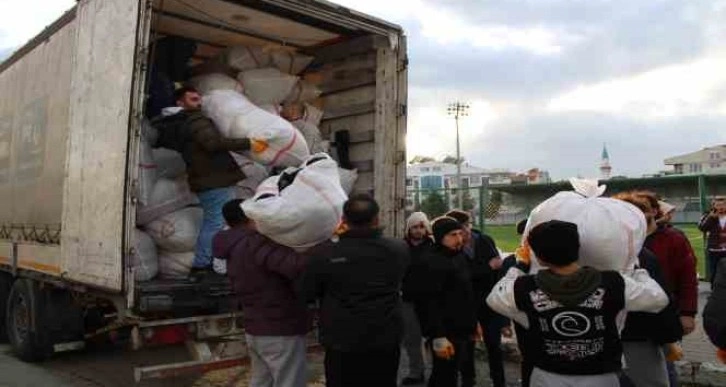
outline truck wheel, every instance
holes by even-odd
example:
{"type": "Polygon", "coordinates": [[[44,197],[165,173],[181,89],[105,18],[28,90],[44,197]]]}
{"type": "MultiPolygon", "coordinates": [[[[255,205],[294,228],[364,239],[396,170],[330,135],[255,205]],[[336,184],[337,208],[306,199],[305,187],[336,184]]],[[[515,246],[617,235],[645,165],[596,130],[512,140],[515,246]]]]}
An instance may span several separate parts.
{"type": "Polygon", "coordinates": [[[52,353],[52,346],[44,327],[45,318],[43,313],[45,309],[43,293],[32,280],[24,279],[14,281],[7,301],[6,324],[8,339],[15,353],[21,360],[31,362],[41,361],[49,357],[52,353]]]}
{"type": "Polygon", "coordinates": [[[13,279],[8,273],[0,272],[0,342],[7,343],[6,316],[7,303],[9,296],[13,279]]]}

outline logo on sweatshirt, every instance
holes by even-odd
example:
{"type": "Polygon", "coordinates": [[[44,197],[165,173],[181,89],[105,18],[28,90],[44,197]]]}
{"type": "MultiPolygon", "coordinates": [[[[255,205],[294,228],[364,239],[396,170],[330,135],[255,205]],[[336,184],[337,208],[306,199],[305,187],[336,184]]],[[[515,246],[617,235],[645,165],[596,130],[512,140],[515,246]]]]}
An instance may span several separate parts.
{"type": "Polygon", "coordinates": [[[588,317],[581,313],[573,311],[563,311],[554,316],[551,321],[552,327],[557,334],[566,337],[578,337],[587,333],[591,327],[591,323],[588,317]]]}

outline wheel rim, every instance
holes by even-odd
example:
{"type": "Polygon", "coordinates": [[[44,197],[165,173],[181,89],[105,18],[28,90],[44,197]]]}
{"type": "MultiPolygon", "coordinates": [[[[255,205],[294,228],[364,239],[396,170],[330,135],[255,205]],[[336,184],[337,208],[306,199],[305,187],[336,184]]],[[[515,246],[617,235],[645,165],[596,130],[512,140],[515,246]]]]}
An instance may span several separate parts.
{"type": "Polygon", "coordinates": [[[13,327],[13,333],[17,342],[20,343],[24,342],[27,338],[30,326],[30,312],[26,298],[22,294],[18,294],[13,302],[13,307],[12,309],[13,313],[12,317],[13,327]]]}

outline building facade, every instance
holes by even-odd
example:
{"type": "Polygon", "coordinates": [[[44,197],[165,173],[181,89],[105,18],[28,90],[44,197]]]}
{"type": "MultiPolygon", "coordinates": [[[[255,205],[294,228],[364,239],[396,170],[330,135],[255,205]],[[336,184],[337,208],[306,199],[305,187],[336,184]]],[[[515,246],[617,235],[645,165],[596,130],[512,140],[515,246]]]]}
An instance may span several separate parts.
{"type": "Polygon", "coordinates": [[[726,173],[726,145],[717,145],[719,146],[707,147],[697,151],[681,155],[668,158],[664,160],[664,164],[673,167],[673,174],[679,175],[700,174],[722,174],[726,173]]]}

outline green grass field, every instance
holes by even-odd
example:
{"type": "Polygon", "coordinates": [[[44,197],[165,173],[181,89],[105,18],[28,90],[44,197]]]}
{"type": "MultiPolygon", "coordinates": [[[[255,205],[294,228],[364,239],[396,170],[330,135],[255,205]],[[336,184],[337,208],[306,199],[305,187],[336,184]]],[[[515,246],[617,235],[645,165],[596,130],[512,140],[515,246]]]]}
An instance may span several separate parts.
{"type": "MultiPolygon", "coordinates": [[[[485,232],[489,235],[496,241],[498,248],[505,252],[512,252],[520,245],[520,238],[516,233],[515,225],[505,226],[496,226],[492,225],[485,228],[485,232]]],[[[700,276],[705,279],[705,264],[703,238],[701,232],[697,229],[696,225],[688,224],[680,224],[675,226],[682,230],[687,236],[692,246],[697,257],[697,269],[700,276]]]]}

